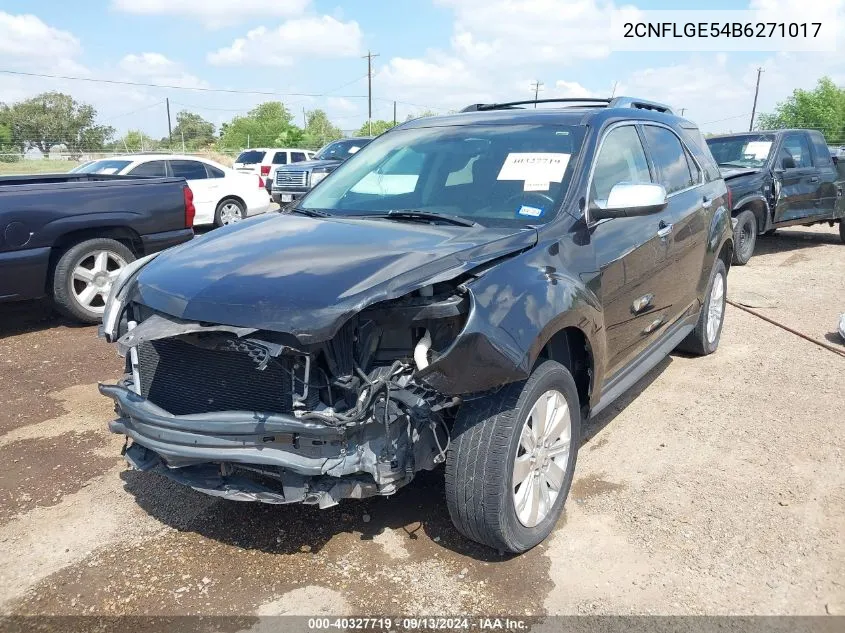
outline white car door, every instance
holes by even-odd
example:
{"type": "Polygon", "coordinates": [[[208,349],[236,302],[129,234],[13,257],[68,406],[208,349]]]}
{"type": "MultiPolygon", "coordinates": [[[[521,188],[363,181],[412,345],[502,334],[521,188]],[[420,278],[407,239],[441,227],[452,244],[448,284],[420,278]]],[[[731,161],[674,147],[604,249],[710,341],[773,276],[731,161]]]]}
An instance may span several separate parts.
{"type": "Polygon", "coordinates": [[[205,164],[199,161],[183,159],[184,160],[169,160],[172,176],[185,178],[193,193],[193,199],[196,210],[194,225],[210,224],[214,222],[216,204],[219,198],[219,179],[209,179],[206,171],[205,164]]]}

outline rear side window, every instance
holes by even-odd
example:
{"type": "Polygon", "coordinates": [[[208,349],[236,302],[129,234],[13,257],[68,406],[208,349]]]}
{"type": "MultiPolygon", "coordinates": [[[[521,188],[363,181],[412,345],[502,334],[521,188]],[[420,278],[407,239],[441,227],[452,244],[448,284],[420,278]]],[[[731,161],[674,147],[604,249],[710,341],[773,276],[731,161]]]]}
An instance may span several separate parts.
{"type": "Polygon", "coordinates": [[[306,154],[302,152],[291,152],[291,162],[293,163],[302,162],[307,160],[306,154]]]}
{"type": "MultiPolygon", "coordinates": [[[[276,152],[273,157],[272,164],[276,165],[280,165],[287,164],[287,152],[276,152]]],[[[260,162],[259,160],[255,162],[260,162]]]]}
{"type": "Polygon", "coordinates": [[[266,153],[267,152],[256,150],[247,150],[240,154],[235,161],[236,163],[249,164],[257,164],[262,162],[266,153]]]}
{"type": "Polygon", "coordinates": [[[818,167],[824,167],[832,165],[831,153],[822,134],[818,132],[810,132],[809,136],[813,146],[813,150],[815,157],[815,165],[818,167]]]}
{"type": "Polygon", "coordinates": [[[131,170],[130,169],[129,175],[138,176],[159,177],[163,177],[167,176],[166,161],[151,161],[137,166],[131,170]]]}
{"type": "Polygon", "coordinates": [[[652,182],[646,156],[638,134],[634,126],[628,125],[613,129],[605,137],[595,164],[590,196],[590,201],[601,207],[605,205],[612,187],[621,183],[647,183],[652,182]]]}
{"type": "Polygon", "coordinates": [[[686,153],[678,137],[668,129],[651,125],[644,125],[643,129],[653,162],[658,172],[660,182],[665,188],[668,195],[696,184],[691,173],[686,153]]]}
{"type": "Polygon", "coordinates": [[[683,138],[697,160],[703,172],[704,180],[707,182],[721,178],[720,170],[708,144],[698,128],[694,127],[683,127],[681,130],[683,138]]]}
{"type": "Polygon", "coordinates": [[[224,178],[225,174],[222,170],[215,167],[211,165],[205,164],[204,163],[208,178],[224,178]]]}
{"type": "Polygon", "coordinates": [[[795,168],[806,168],[812,166],[812,161],[809,146],[804,133],[786,134],[779,158],[782,168],[786,169],[795,168]]]}
{"type": "Polygon", "coordinates": [[[206,172],[205,165],[197,161],[183,160],[174,160],[170,162],[173,176],[185,178],[187,180],[196,180],[205,179],[208,177],[206,172]]]}

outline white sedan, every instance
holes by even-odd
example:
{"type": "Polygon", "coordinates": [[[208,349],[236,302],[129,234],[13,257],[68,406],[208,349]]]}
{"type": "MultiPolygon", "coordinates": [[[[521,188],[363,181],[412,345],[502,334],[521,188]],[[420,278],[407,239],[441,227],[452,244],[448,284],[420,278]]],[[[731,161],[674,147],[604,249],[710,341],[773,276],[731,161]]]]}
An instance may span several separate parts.
{"type": "Polygon", "coordinates": [[[196,211],[194,225],[213,224],[220,226],[237,222],[247,217],[267,212],[272,205],[261,176],[250,174],[242,174],[213,161],[195,156],[164,154],[140,154],[113,157],[94,161],[81,167],[77,172],[156,177],[184,177],[193,193],[193,200],[196,211]]]}

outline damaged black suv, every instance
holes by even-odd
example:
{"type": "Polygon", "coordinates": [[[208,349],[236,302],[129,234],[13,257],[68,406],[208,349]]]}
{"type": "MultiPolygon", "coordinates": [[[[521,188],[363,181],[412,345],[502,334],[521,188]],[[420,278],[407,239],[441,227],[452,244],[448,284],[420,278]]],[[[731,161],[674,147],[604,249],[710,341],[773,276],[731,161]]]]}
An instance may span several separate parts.
{"type": "Polygon", "coordinates": [[[109,429],[128,438],[125,456],[133,468],[160,473],[202,492],[234,500],[334,505],[342,499],[394,494],[420,471],[444,464],[447,507],[458,529],[468,537],[501,550],[521,553],[543,541],[559,518],[572,481],[584,421],[600,412],[674,348],[705,355],[717,349],[722,328],[732,232],[725,184],[697,128],[659,104],[628,98],[559,101],[536,109],[516,103],[471,106],[460,114],[409,121],[382,135],[342,165],[287,213],[266,215],[225,228],[126,267],[107,302],[102,333],[127,357],[127,372],[120,384],[99,386],[115,402],[118,416],[109,429]]]}

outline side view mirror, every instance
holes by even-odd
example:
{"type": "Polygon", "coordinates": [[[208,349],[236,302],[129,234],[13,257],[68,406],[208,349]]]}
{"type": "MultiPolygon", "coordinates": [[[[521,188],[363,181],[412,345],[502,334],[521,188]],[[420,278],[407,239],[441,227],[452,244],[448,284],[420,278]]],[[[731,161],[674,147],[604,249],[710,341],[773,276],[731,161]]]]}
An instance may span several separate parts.
{"type": "Polygon", "coordinates": [[[666,190],[662,185],[649,183],[620,183],[613,186],[609,193],[607,203],[603,208],[593,205],[589,209],[590,220],[596,220],[614,218],[643,216],[659,212],[666,207],[668,203],[666,190]]]}
{"type": "Polygon", "coordinates": [[[796,166],[795,160],[790,156],[784,156],[781,161],[781,166],[783,170],[790,169],[794,169],[796,166]]]}

